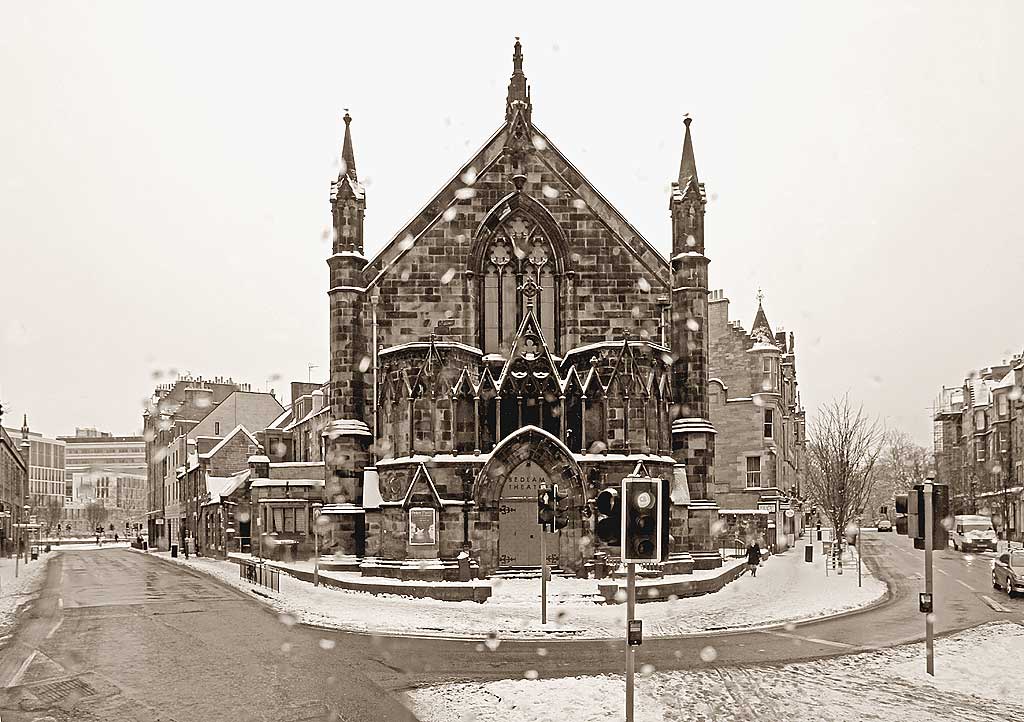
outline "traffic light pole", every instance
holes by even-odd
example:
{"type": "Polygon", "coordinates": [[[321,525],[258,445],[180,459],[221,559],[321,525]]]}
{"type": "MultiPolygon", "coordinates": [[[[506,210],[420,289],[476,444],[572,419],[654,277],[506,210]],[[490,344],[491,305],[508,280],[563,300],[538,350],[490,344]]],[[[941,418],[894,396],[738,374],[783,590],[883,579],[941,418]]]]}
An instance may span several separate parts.
{"type": "MultiPolygon", "coordinates": [[[[627,636],[626,684],[626,703],[625,718],[626,722],[634,722],[634,699],[635,653],[634,646],[629,644],[627,636]]],[[[634,619],[635,609],[635,563],[630,562],[627,566],[627,598],[626,627],[628,636],[629,622],[634,619]]]]}
{"type": "MultiPolygon", "coordinates": [[[[933,514],[933,483],[929,480],[924,483],[923,487],[925,523],[925,592],[934,604],[933,587],[933,539],[934,535],[933,514]]],[[[930,612],[925,615],[926,627],[926,670],[928,674],[934,676],[934,647],[933,630],[934,614],[930,612]]]]}
{"type": "Polygon", "coordinates": [[[546,525],[541,525],[540,542],[542,566],[541,583],[541,607],[542,625],[547,624],[547,588],[548,566],[546,550],[546,525]]]}

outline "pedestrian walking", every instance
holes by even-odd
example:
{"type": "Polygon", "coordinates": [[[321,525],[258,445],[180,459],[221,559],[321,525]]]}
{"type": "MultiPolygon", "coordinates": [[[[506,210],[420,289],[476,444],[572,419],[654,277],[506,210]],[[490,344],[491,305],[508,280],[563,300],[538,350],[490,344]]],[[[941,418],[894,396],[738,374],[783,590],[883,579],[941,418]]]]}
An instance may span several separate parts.
{"type": "Polygon", "coordinates": [[[119,539],[119,534],[117,533],[115,533],[114,538],[115,543],[118,543],[119,539]]]}
{"type": "Polygon", "coordinates": [[[191,537],[185,536],[182,541],[183,550],[185,558],[188,559],[190,552],[190,545],[191,537]]]}
{"type": "Polygon", "coordinates": [[[747,549],[747,562],[749,570],[751,571],[752,577],[756,577],[756,572],[761,560],[761,550],[756,540],[751,542],[750,546],[747,549]]]}

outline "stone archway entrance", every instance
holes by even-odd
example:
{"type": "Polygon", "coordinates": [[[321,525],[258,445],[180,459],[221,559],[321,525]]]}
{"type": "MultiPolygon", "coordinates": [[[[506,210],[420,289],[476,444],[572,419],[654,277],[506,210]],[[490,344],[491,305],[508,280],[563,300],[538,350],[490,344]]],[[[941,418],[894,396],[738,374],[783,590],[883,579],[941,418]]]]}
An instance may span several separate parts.
{"type": "Polygon", "coordinates": [[[583,535],[589,533],[589,521],[582,512],[587,503],[587,495],[579,466],[572,454],[557,437],[536,426],[528,426],[520,429],[502,441],[492,452],[491,457],[481,470],[474,486],[474,501],[487,519],[487,532],[480,535],[481,568],[492,571],[503,566],[537,566],[541,565],[540,546],[541,528],[537,521],[538,490],[556,483],[569,508],[568,525],[559,532],[547,534],[545,541],[549,563],[568,570],[575,570],[583,563],[581,542],[583,535]]]}
{"type": "Polygon", "coordinates": [[[498,509],[499,515],[498,566],[538,566],[542,563],[541,552],[541,534],[546,533],[545,544],[549,563],[558,564],[558,532],[543,532],[537,518],[539,490],[543,488],[551,488],[552,481],[548,473],[539,465],[527,459],[509,472],[502,488],[498,509]]]}

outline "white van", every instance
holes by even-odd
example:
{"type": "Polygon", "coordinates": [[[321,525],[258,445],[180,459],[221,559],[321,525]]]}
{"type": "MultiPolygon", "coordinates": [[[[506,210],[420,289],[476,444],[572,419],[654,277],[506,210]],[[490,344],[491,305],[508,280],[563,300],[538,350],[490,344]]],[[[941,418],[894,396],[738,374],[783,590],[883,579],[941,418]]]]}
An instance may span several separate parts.
{"type": "Polygon", "coordinates": [[[954,519],[954,527],[952,531],[952,537],[954,549],[967,552],[982,550],[997,551],[997,538],[989,517],[978,515],[956,515],[954,519]]]}

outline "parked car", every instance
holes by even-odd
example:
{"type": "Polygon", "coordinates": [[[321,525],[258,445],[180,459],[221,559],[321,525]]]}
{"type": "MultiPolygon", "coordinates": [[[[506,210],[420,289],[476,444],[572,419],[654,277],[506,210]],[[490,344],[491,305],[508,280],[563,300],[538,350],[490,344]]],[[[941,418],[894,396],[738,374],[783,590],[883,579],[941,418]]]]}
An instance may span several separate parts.
{"type": "Polygon", "coordinates": [[[993,587],[1004,589],[1010,597],[1017,592],[1024,593],[1024,550],[1015,550],[1010,552],[1006,552],[998,556],[992,563],[992,579],[993,587]]]}
{"type": "Polygon", "coordinates": [[[978,515],[956,515],[954,519],[954,525],[951,536],[954,549],[968,552],[980,550],[997,551],[997,538],[989,517],[978,515]]]}
{"type": "Polygon", "coordinates": [[[878,532],[890,532],[893,530],[893,526],[892,522],[887,519],[879,519],[876,523],[876,528],[878,532]]]}

